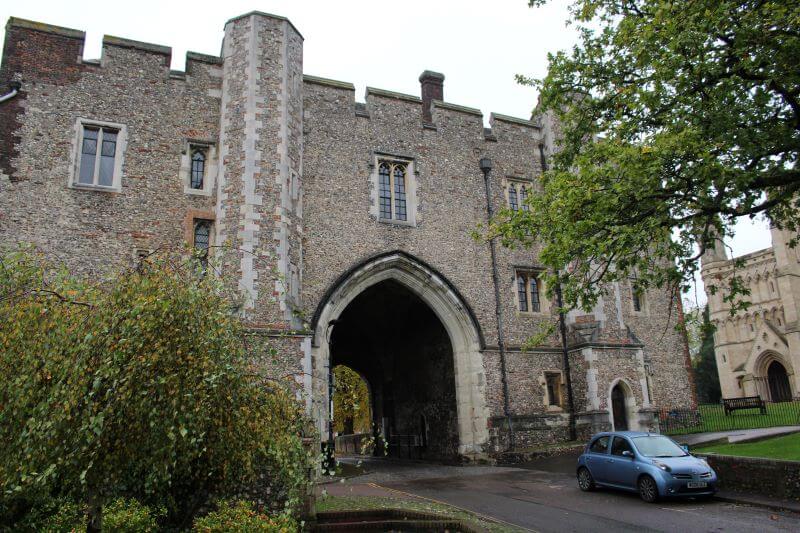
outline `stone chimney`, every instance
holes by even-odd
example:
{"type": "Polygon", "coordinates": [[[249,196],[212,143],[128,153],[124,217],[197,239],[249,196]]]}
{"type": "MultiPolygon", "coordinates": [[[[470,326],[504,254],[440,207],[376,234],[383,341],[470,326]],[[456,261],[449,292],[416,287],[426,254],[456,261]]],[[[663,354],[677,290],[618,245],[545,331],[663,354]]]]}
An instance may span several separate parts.
{"type": "Polygon", "coordinates": [[[431,124],[432,120],[431,105],[433,100],[443,101],[443,87],[444,75],[439,73],[426,70],[420,75],[419,80],[421,84],[421,96],[423,104],[423,121],[431,124]]]}

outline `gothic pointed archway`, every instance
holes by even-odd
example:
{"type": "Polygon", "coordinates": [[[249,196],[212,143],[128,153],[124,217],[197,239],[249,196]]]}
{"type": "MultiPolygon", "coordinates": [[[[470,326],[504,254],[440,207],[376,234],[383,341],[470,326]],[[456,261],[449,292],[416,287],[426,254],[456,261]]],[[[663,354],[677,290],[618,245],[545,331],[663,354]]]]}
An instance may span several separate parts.
{"type": "MultiPolygon", "coordinates": [[[[440,367],[443,381],[433,382],[428,375],[428,406],[412,409],[409,402],[400,409],[383,410],[399,419],[398,411],[408,411],[408,417],[416,428],[424,418],[427,430],[426,441],[431,437],[432,418],[437,416],[430,408],[431,404],[446,400],[431,392],[434,387],[452,388],[453,421],[439,420],[441,426],[451,424],[454,437],[453,453],[464,456],[482,453],[488,440],[488,411],[485,398],[485,377],[481,352],[482,338],[478,324],[469,308],[451,283],[428,265],[403,252],[393,252],[375,257],[360,264],[343,275],[328,291],[318,307],[311,324],[314,335],[312,344],[314,413],[322,436],[326,441],[329,407],[328,367],[332,363],[342,362],[351,357],[350,364],[364,366],[358,370],[370,374],[376,382],[377,370],[366,366],[380,366],[383,379],[392,382],[395,377],[408,384],[415,369],[424,374],[430,374],[440,367]],[[405,315],[400,328],[413,328],[404,334],[408,339],[423,338],[429,341],[408,344],[403,355],[394,350],[400,340],[391,341],[392,349],[376,349],[374,340],[392,329],[383,329],[383,323],[405,315]],[[364,333],[363,328],[370,328],[375,361],[370,362],[370,355],[366,353],[355,354],[361,349],[353,337],[364,333]],[[399,313],[381,312],[381,305],[388,307],[395,305],[407,309],[399,313]],[[407,357],[406,372],[398,371],[397,358],[407,357]],[[432,353],[422,352],[424,345],[437,347],[432,353]]],[[[396,425],[396,431],[410,431],[411,422],[396,425]]],[[[384,384],[371,383],[372,388],[384,384]]]]}

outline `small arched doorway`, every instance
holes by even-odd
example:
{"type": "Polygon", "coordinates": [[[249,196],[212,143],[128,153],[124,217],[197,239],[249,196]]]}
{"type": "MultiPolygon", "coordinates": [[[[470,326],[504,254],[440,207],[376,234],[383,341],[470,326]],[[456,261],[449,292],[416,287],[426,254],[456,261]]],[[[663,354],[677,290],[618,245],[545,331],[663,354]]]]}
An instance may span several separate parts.
{"type": "Polygon", "coordinates": [[[625,391],[621,383],[617,383],[613,388],[611,394],[612,413],[613,425],[615,431],[625,431],[629,429],[629,425],[627,412],[626,397],[625,391]]]}
{"type": "Polygon", "coordinates": [[[770,398],[772,402],[781,402],[790,401],[792,396],[791,389],[787,372],[784,366],[779,361],[772,361],[768,368],[767,375],[770,398]]]}

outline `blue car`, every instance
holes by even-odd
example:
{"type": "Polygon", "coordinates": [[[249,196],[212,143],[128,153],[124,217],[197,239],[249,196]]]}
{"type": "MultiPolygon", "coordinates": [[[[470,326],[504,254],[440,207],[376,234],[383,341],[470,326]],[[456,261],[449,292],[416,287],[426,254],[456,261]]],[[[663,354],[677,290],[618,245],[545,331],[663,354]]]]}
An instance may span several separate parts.
{"type": "Polygon", "coordinates": [[[712,497],[717,489],[717,476],[713,469],[702,459],[693,456],[671,439],[663,435],[641,432],[621,431],[598,434],[592,437],[578,460],[577,471],[578,486],[583,491],[590,491],[599,486],[616,488],[638,493],[644,501],[651,503],[661,498],[679,496],[712,497]]]}

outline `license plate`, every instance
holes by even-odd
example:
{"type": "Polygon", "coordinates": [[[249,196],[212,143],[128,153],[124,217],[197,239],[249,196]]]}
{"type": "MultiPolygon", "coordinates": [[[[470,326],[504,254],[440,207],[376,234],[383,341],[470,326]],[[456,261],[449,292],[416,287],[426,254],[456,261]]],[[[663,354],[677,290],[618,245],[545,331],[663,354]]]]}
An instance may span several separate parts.
{"type": "Polygon", "coordinates": [[[698,488],[703,488],[707,487],[707,483],[705,482],[688,482],[687,484],[687,488],[691,489],[698,488]]]}

